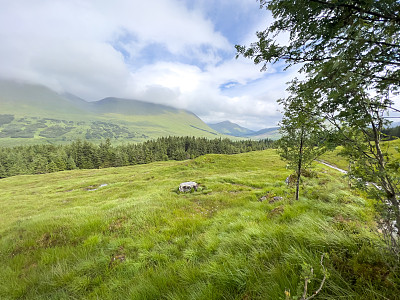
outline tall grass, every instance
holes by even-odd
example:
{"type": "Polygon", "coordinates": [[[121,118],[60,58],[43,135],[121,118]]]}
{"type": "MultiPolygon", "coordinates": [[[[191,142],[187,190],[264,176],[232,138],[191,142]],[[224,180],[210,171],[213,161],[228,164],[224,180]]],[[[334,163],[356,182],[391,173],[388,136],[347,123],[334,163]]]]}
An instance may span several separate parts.
{"type": "Polygon", "coordinates": [[[329,275],[318,299],[399,299],[399,276],[393,268],[395,263],[390,256],[385,256],[384,247],[375,226],[373,204],[354,191],[349,190],[340,174],[321,166],[314,168],[318,177],[305,179],[301,201],[292,202],[293,194],[284,182],[288,172],[273,150],[231,156],[209,155],[182,162],[161,162],[138,166],[97,170],[71,171],[32,176],[19,176],[0,180],[0,204],[3,209],[0,213],[0,276],[3,280],[0,289],[0,299],[285,299],[285,289],[293,297],[302,293],[304,285],[303,273],[312,266],[316,277],[309,285],[310,294],[319,287],[323,272],[320,262],[321,254],[325,254],[324,265],[329,275]],[[196,192],[182,195],[176,191],[179,183],[188,180],[198,181],[202,187],[196,192]],[[258,201],[265,194],[268,200],[258,201]],[[283,197],[274,202],[273,196],[283,197]]]}

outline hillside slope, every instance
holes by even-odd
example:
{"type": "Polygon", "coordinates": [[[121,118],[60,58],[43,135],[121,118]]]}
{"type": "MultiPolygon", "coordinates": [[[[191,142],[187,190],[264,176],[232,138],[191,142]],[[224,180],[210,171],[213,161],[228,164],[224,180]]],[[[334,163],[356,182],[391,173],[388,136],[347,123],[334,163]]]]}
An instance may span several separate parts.
{"type": "Polygon", "coordinates": [[[0,206],[0,278],[7,278],[0,287],[0,299],[285,299],[285,291],[290,291],[291,296],[302,295],[304,287],[304,276],[313,267],[315,277],[308,285],[308,296],[317,290],[325,272],[320,263],[324,252],[323,267],[330,273],[318,297],[322,299],[399,299],[399,277],[391,268],[391,257],[383,251],[383,245],[375,233],[374,212],[368,201],[347,188],[345,180],[336,172],[319,165],[314,169],[318,177],[306,178],[306,187],[300,201],[290,204],[291,194],[284,181],[289,172],[275,151],[269,150],[232,156],[222,155],[205,155],[194,160],[179,162],[170,161],[130,167],[64,172],[33,176],[19,176],[0,180],[0,206]],[[186,194],[177,193],[178,184],[191,180],[199,182],[201,187],[197,192],[186,194]],[[266,200],[258,201],[264,195],[266,200]]]}
{"type": "Polygon", "coordinates": [[[250,135],[255,132],[251,130],[243,127],[237,124],[228,121],[218,123],[214,124],[208,124],[210,127],[220,133],[221,133],[238,137],[243,137],[245,136],[250,135]]]}
{"type": "Polygon", "coordinates": [[[96,102],[87,102],[71,94],[59,94],[45,87],[0,80],[0,143],[5,146],[24,144],[49,143],[60,143],[80,139],[84,139],[96,142],[109,138],[119,143],[142,141],[163,136],[189,136],[213,138],[222,136],[209,127],[193,113],[186,111],[162,105],[135,100],[114,98],[110,97],[96,102]]]}
{"type": "Polygon", "coordinates": [[[71,120],[76,118],[81,119],[87,117],[88,112],[83,109],[78,107],[73,103],[61,95],[43,86],[0,80],[0,113],[16,115],[19,117],[24,116],[48,118],[65,118],[67,115],[71,120]]]}
{"type": "Polygon", "coordinates": [[[248,136],[254,139],[264,139],[268,138],[274,140],[280,139],[281,135],[279,131],[279,127],[273,127],[271,128],[266,128],[255,132],[248,136]]]}
{"type": "Polygon", "coordinates": [[[258,131],[251,130],[229,121],[219,122],[221,123],[212,124],[208,124],[211,128],[220,133],[232,136],[239,137],[243,137],[253,139],[270,139],[275,140],[279,139],[281,135],[279,131],[279,127],[274,127],[262,129],[258,131]]]}

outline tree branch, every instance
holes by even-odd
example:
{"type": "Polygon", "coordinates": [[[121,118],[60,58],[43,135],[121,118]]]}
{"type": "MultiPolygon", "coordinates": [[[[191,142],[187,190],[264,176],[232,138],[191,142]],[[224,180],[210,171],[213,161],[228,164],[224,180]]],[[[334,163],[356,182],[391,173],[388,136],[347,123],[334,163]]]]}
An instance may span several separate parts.
{"type": "Polygon", "coordinates": [[[400,23],[400,17],[395,14],[387,15],[389,14],[381,14],[381,13],[369,10],[366,10],[353,4],[333,4],[325,1],[319,0],[310,0],[310,2],[313,2],[325,5],[326,6],[332,8],[339,7],[348,8],[356,11],[360,13],[363,13],[371,15],[380,18],[393,21],[400,23]]]}
{"type": "MultiPolygon", "coordinates": [[[[294,57],[291,53],[286,53],[288,54],[283,54],[280,58],[298,63],[317,62],[321,62],[333,59],[341,58],[338,56],[334,56],[316,57],[308,58],[306,55],[294,57]]],[[[361,58],[346,58],[347,61],[358,62],[366,62],[384,64],[388,66],[392,65],[393,66],[399,66],[400,68],[400,62],[392,61],[388,61],[377,59],[373,59],[366,61],[365,59],[361,58]]],[[[263,54],[260,55],[263,56],[263,54]]]]}
{"type": "MultiPolygon", "coordinates": [[[[381,45],[384,46],[396,48],[400,48],[400,45],[396,44],[393,44],[385,42],[372,40],[365,39],[364,42],[371,44],[381,45]]],[[[357,39],[346,37],[342,37],[336,36],[338,37],[334,37],[335,39],[347,41],[354,41],[357,39]]]]}
{"type": "Polygon", "coordinates": [[[391,106],[390,106],[387,108],[394,110],[392,111],[400,112],[400,110],[391,106]]]}
{"type": "MultiPolygon", "coordinates": [[[[326,279],[326,272],[325,268],[323,264],[324,254],[322,254],[320,262],[321,266],[323,270],[324,275],[323,280],[322,280],[319,288],[314,292],[312,296],[309,297],[304,299],[305,300],[309,300],[315,297],[322,289],[326,279]]],[[[304,294],[303,295],[304,297],[304,294]]]]}

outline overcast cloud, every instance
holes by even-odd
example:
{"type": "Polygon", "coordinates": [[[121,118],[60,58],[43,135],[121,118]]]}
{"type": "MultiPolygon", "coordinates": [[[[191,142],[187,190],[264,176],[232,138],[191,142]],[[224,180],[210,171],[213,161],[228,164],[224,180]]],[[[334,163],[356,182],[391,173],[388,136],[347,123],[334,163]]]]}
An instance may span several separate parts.
{"type": "Polygon", "coordinates": [[[278,66],[273,66],[265,73],[260,72],[260,67],[243,58],[235,59],[235,44],[248,44],[256,39],[255,32],[264,29],[271,19],[265,10],[259,10],[256,0],[160,0],[156,2],[132,0],[13,0],[0,0],[0,77],[21,80],[45,85],[60,92],[67,91],[89,101],[98,100],[109,96],[124,97],[169,105],[190,110],[207,122],[231,121],[252,129],[275,126],[280,118],[276,100],[285,95],[285,83],[296,75],[296,69],[285,72],[278,66]]]}

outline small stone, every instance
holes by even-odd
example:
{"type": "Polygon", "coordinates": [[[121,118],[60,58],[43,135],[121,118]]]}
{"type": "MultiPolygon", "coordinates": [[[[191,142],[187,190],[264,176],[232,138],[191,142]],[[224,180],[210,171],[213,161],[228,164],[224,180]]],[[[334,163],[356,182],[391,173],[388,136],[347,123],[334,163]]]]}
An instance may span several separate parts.
{"type": "Polygon", "coordinates": [[[287,185],[291,185],[295,183],[297,178],[298,177],[294,174],[289,175],[285,180],[285,182],[287,185]]]}
{"type": "Polygon", "coordinates": [[[274,196],[272,200],[275,202],[283,200],[283,197],[277,196],[275,196],[275,198],[274,196]]]}
{"type": "Polygon", "coordinates": [[[266,198],[268,197],[264,196],[260,198],[258,198],[260,199],[257,201],[262,202],[268,199],[266,198]]]}
{"type": "Polygon", "coordinates": [[[199,185],[195,182],[184,182],[179,185],[179,191],[182,192],[188,192],[192,191],[192,189],[196,191],[197,191],[197,189],[199,185]]]}

